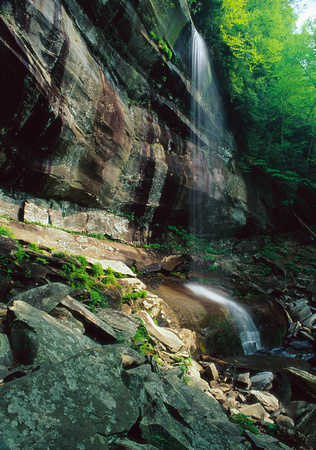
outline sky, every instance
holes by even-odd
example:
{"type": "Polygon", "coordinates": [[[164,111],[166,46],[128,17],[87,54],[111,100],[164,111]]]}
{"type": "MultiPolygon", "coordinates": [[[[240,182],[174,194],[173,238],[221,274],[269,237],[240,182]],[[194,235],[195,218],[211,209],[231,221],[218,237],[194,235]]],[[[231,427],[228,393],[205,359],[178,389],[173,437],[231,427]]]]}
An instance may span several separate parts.
{"type": "Polygon", "coordinates": [[[314,16],[316,19],[316,0],[300,0],[300,5],[306,5],[306,7],[303,12],[300,13],[299,18],[297,23],[299,27],[300,27],[307,18],[312,17],[314,16]]]}

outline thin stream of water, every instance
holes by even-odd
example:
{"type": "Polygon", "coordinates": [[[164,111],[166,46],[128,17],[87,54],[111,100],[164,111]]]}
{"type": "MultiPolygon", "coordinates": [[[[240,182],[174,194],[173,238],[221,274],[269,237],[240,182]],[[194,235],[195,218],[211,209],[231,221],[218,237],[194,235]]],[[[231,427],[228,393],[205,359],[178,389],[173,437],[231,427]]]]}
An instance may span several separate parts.
{"type": "Polygon", "coordinates": [[[197,295],[199,295],[213,302],[219,303],[225,307],[229,312],[239,334],[243,348],[244,354],[248,355],[253,353],[262,348],[260,334],[248,312],[243,308],[232,300],[228,299],[222,295],[214,292],[211,288],[194,284],[188,284],[187,288],[197,295]]]}

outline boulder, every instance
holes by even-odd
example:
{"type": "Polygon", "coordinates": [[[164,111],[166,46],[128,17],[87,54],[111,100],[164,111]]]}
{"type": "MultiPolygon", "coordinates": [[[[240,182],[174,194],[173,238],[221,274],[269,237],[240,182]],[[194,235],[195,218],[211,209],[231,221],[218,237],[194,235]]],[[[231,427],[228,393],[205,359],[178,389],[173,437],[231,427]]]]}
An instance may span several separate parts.
{"type": "Polygon", "coordinates": [[[297,321],[302,322],[312,315],[312,312],[309,307],[306,300],[299,302],[294,308],[291,313],[291,315],[294,321],[297,321]]]}
{"type": "Polygon", "coordinates": [[[145,299],[141,298],[134,302],[136,309],[139,309],[147,311],[148,313],[152,318],[152,319],[156,319],[160,313],[161,312],[162,304],[163,300],[156,295],[151,293],[148,293],[145,299]]]}
{"type": "Polygon", "coordinates": [[[220,389],[214,388],[210,388],[209,391],[212,395],[218,402],[223,404],[225,402],[226,398],[226,397],[222,390],[220,389]]]}
{"type": "Polygon", "coordinates": [[[279,402],[277,398],[273,395],[271,393],[257,390],[249,390],[250,398],[257,402],[258,402],[263,406],[265,410],[271,413],[279,409],[279,402]]]}
{"type": "Polygon", "coordinates": [[[27,303],[36,308],[48,313],[54,308],[69,294],[74,291],[71,287],[61,283],[52,283],[42,286],[28,290],[15,296],[10,303],[11,305],[13,301],[22,301],[27,303]]]}
{"type": "Polygon", "coordinates": [[[252,418],[265,421],[269,418],[269,414],[267,412],[260,403],[254,403],[256,404],[247,405],[243,405],[239,408],[240,412],[241,413],[252,417],[252,418]]]}
{"type": "Polygon", "coordinates": [[[144,382],[144,379],[152,373],[152,369],[150,364],[144,364],[136,368],[123,371],[122,375],[122,379],[125,385],[129,390],[135,401],[140,409],[140,412],[143,414],[147,405],[147,399],[144,382]]]}
{"type": "Polygon", "coordinates": [[[52,310],[49,314],[57,319],[66,326],[81,334],[85,334],[85,328],[83,324],[83,323],[76,319],[74,317],[67,308],[59,306],[58,308],[58,306],[52,310]]]}
{"type": "Polygon", "coordinates": [[[7,367],[11,367],[13,364],[14,360],[9,341],[7,336],[3,334],[0,334],[0,369],[2,366],[7,367]]]}
{"type": "Polygon", "coordinates": [[[162,271],[171,272],[175,271],[176,268],[185,262],[186,262],[187,258],[183,255],[168,255],[170,256],[165,256],[162,261],[162,265],[161,269],[162,271]]]}
{"type": "Polygon", "coordinates": [[[285,428],[289,429],[293,429],[295,428],[295,424],[292,418],[289,417],[282,414],[281,414],[277,416],[275,420],[278,425],[285,428]]]}
{"type": "Polygon", "coordinates": [[[311,448],[316,448],[316,426],[315,428],[316,420],[316,405],[305,401],[295,401],[291,403],[291,414],[296,425],[297,430],[301,433],[307,436],[307,441],[311,448]]]}
{"type": "Polygon", "coordinates": [[[284,370],[289,379],[291,384],[292,389],[292,393],[296,396],[300,396],[307,400],[316,402],[316,376],[309,373],[303,370],[298,369],[293,367],[290,367],[284,370]]]}
{"type": "Polygon", "coordinates": [[[290,447],[285,444],[281,442],[276,438],[263,433],[258,435],[253,434],[249,431],[244,431],[244,434],[248,441],[251,443],[252,449],[261,450],[281,450],[279,449],[287,450],[291,450],[291,447],[290,447]]]}
{"type": "Polygon", "coordinates": [[[132,344],[138,329],[140,322],[136,319],[129,315],[121,311],[113,310],[109,308],[102,309],[97,309],[97,317],[114,329],[116,333],[118,338],[122,338],[127,343],[132,344]]]}
{"type": "Polygon", "coordinates": [[[76,319],[83,323],[87,334],[104,344],[114,343],[117,337],[115,331],[112,326],[108,324],[102,320],[97,316],[91,312],[86,308],[81,303],[74,299],[68,296],[62,300],[61,303],[65,308],[67,308],[76,319]]]}
{"type": "Polygon", "coordinates": [[[120,441],[120,446],[116,448],[118,449],[130,450],[157,450],[157,447],[147,444],[141,444],[137,442],[137,443],[133,441],[126,439],[124,439],[120,441]]]}
{"type": "Polygon", "coordinates": [[[185,328],[180,328],[179,334],[179,338],[181,339],[184,344],[184,348],[194,357],[198,358],[199,357],[201,353],[200,345],[200,335],[195,331],[185,328]]]}
{"type": "Polygon", "coordinates": [[[251,385],[253,389],[258,390],[267,390],[271,389],[272,385],[273,377],[273,373],[268,371],[264,372],[261,372],[251,377],[250,378],[251,385]]]}
{"type": "Polygon", "coordinates": [[[132,278],[136,277],[135,273],[124,263],[120,261],[106,260],[101,260],[90,257],[87,257],[88,262],[94,264],[100,264],[104,270],[109,269],[113,270],[113,271],[132,278]]]}
{"type": "Polygon", "coordinates": [[[315,313],[309,316],[309,317],[302,321],[302,325],[310,328],[311,327],[316,323],[316,315],[315,313]]]}
{"type": "Polygon", "coordinates": [[[135,401],[121,379],[121,358],[113,346],[107,346],[102,348],[86,350],[62,362],[46,367],[0,387],[1,402],[0,407],[0,448],[29,448],[36,449],[61,448],[89,450],[93,449],[108,449],[110,443],[124,436],[136,422],[139,412],[135,401]]]}
{"type": "Polygon", "coordinates": [[[148,331],[153,334],[155,338],[168,348],[172,353],[178,352],[183,346],[183,342],[171,331],[156,325],[148,313],[144,311],[138,311],[135,315],[142,319],[148,331]]]}
{"type": "Polygon", "coordinates": [[[250,377],[250,373],[248,372],[244,373],[242,373],[237,376],[235,382],[236,387],[239,387],[245,389],[249,389],[251,385],[250,377]]]}
{"type": "Polygon", "coordinates": [[[61,324],[58,320],[44,312],[22,301],[14,301],[12,306],[8,307],[7,322],[9,328],[12,350],[18,361],[22,364],[50,364],[62,361],[80,352],[97,345],[87,337],[61,324]]]}
{"type": "Polygon", "coordinates": [[[122,288],[125,288],[127,292],[139,292],[142,290],[146,290],[146,285],[141,281],[137,278],[121,278],[120,281],[120,285],[124,287],[122,288]]]}
{"type": "Polygon", "coordinates": [[[197,450],[214,449],[250,449],[251,447],[240,434],[240,427],[229,422],[221,406],[213,399],[199,388],[194,386],[188,386],[176,375],[169,374],[161,379],[151,376],[145,380],[145,387],[148,398],[149,406],[147,412],[140,422],[140,429],[143,437],[150,444],[162,448],[168,441],[168,448],[197,450]]]}
{"type": "Polygon", "coordinates": [[[119,353],[122,359],[122,365],[124,369],[137,366],[144,364],[145,360],[145,357],[141,354],[129,346],[124,344],[115,344],[115,348],[119,353]]]}

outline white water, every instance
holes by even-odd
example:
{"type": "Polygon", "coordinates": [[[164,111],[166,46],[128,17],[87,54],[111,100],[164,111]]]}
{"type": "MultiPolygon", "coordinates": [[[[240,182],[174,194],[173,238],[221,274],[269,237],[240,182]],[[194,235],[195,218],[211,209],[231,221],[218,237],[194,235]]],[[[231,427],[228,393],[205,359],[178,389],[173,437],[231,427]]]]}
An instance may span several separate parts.
{"type": "MultiPolygon", "coordinates": [[[[217,87],[216,79],[209,56],[206,43],[193,26],[192,35],[191,78],[192,82],[191,99],[192,123],[193,127],[191,137],[193,145],[191,158],[193,163],[193,189],[191,190],[190,207],[190,212],[191,230],[193,234],[202,236],[204,227],[202,210],[205,206],[205,197],[202,192],[207,192],[206,180],[203,176],[200,169],[205,164],[203,161],[204,155],[201,149],[201,145],[211,145],[209,139],[216,139],[222,136],[224,128],[224,124],[221,100],[217,87]],[[211,106],[212,113],[211,116],[203,112],[203,104],[211,106]],[[205,135],[205,129],[212,130],[210,134],[205,135]]],[[[244,353],[250,354],[261,348],[260,335],[253,321],[246,310],[232,301],[206,287],[192,284],[187,287],[196,294],[200,295],[207,299],[221,304],[228,310],[240,336],[244,353]]]]}
{"type": "Polygon", "coordinates": [[[201,296],[205,299],[221,304],[229,311],[232,320],[235,325],[240,337],[244,353],[245,355],[251,354],[262,348],[260,334],[255,325],[252,319],[246,310],[233,301],[214,291],[208,287],[193,284],[189,284],[185,286],[193,292],[193,293],[201,296]]]}
{"type": "Polygon", "coordinates": [[[200,130],[202,124],[201,109],[200,105],[203,88],[203,79],[206,81],[209,67],[209,61],[207,48],[203,39],[194,28],[193,30],[192,43],[191,75],[192,85],[191,107],[193,128],[191,133],[191,137],[193,145],[191,159],[193,163],[193,188],[191,192],[190,205],[190,217],[191,231],[196,235],[200,235],[203,227],[201,223],[202,209],[202,195],[203,187],[201,186],[202,178],[199,174],[199,168],[201,164],[199,160],[202,156],[198,150],[200,130]]]}
{"type": "Polygon", "coordinates": [[[191,232],[195,235],[202,236],[206,231],[203,216],[205,217],[205,201],[211,188],[211,175],[205,169],[208,163],[206,158],[209,158],[212,151],[219,151],[220,145],[225,129],[222,103],[218,88],[215,74],[206,44],[204,40],[193,26],[192,31],[192,43],[190,63],[190,74],[192,82],[190,91],[191,93],[191,134],[192,150],[191,154],[192,168],[192,188],[190,192],[190,220],[191,232]]]}

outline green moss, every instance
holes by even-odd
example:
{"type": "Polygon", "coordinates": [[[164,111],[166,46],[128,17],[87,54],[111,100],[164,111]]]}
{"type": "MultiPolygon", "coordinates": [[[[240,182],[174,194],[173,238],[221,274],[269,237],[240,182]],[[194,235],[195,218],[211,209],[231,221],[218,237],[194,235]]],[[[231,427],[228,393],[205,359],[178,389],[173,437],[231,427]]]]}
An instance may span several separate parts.
{"type": "Polygon", "coordinates": [[[124,303],[129,300],[136,300],[140,298],[146,298],[148,293],[147,292],[146,290],[141,290],[141,291],[125,294],[121,299],[121,303],[124,303]]]}
{"type": "Polygon", "coordinates": [[[6,236],[10,238],[10,239],[14,239],[14,235],[13,232],[3,225],[1,225],[0,228],[0,235],[6,236]]]}

